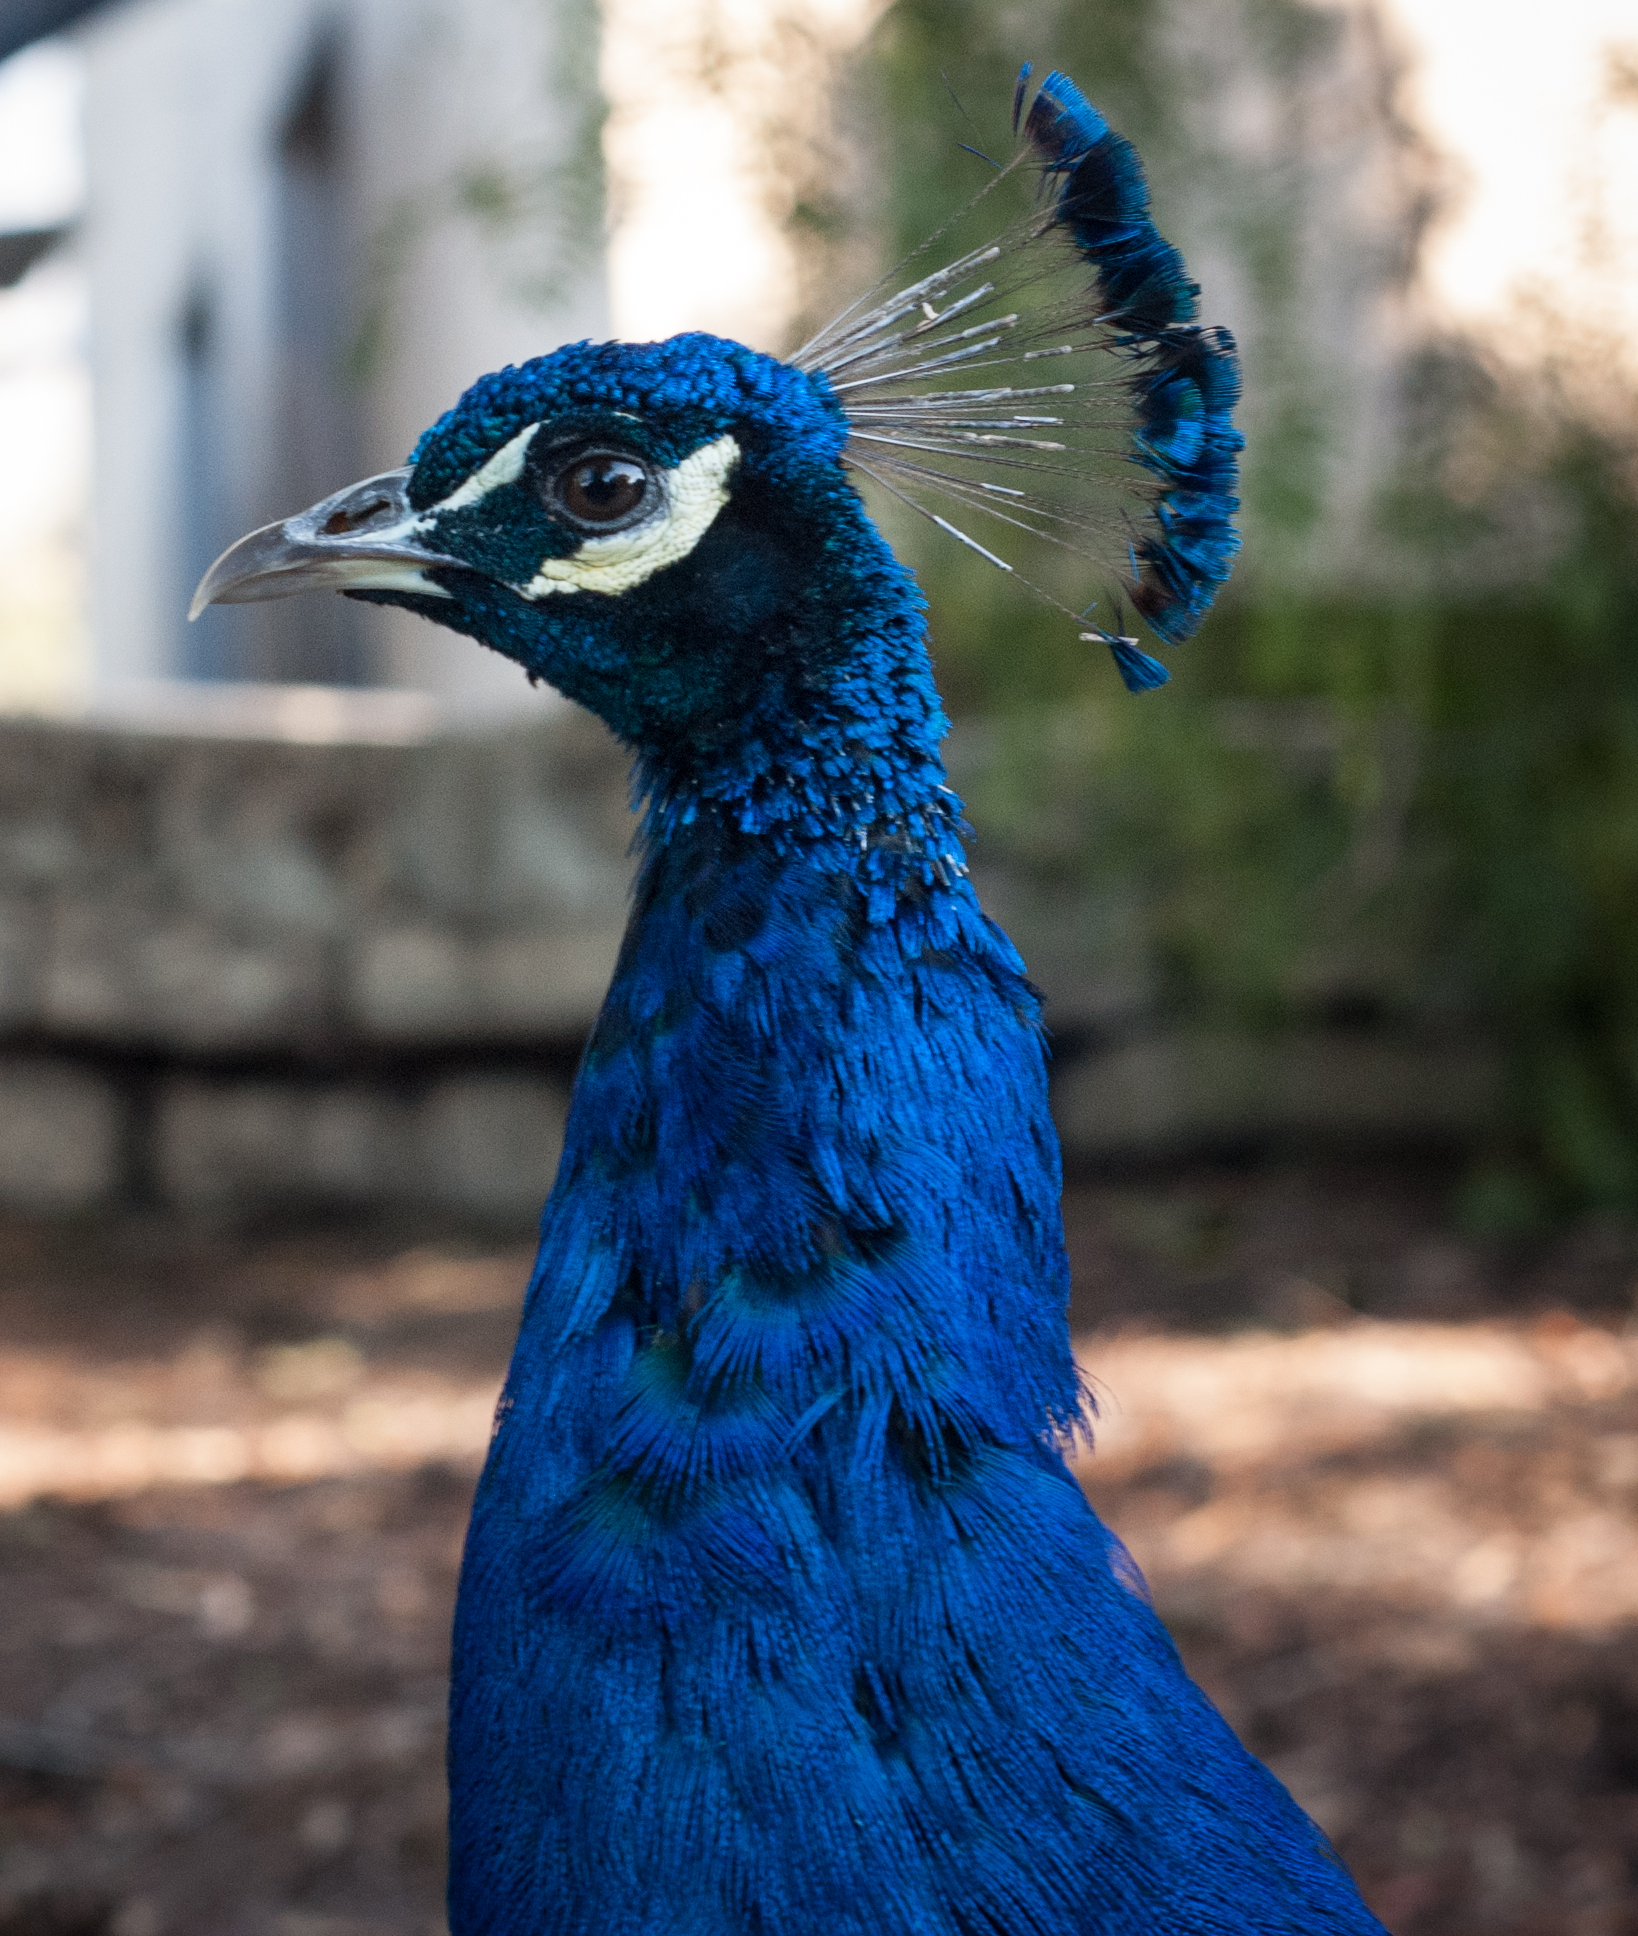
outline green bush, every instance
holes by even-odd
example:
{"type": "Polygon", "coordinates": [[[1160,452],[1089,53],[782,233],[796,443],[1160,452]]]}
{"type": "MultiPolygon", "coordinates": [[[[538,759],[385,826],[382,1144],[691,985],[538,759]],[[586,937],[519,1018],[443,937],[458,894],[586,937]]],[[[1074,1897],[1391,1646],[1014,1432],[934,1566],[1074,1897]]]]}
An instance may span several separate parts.
{"type": "MultiPolygon", "coordinates": [[[[1245,567],[1160,694],[1129,698],[1097,652],[989,567],[885,515],[929,584],[941,681],[956,717],[985,717],[998,747],[971,808],[984,831],[1043,873],[1138,895],[1163,1001],[1173,1013],[1273,1026],[1317,1018],[1491,1037],[1507,1054],[1509,1121],[1494,1148],[1477,1153],[1464,1214],[1496,1230],[1591,1206],[1638,1212],[1638,406],[1598,344],[1502,369],[1464,343],[1429,344],[1399,369],[1400,448],[1368,521],[1367,569],[1322,569],[1333,435],[1311,340],[1296,311],[1316,293],[1303,279],[1302,233],[1325,182],[1235,170],[1191,139],[1189,105],[1201,77],[1162,49],[1156,0],[1019,15],[987,0],[898,0],[883,21],[863,77],[892,166],[882,248],[902,253],[984,177],[955,147],[1007,143],[996,79],[1028,56],[1069,67],[1146,154],[1163,224],[1189,247],[1189,171],[1215,168],[1210,202],[1253,297],[1245,567]]],[[[1289,0],[1246,0],[1233,15],[1254,56],[1278,83],[1323,57],[1329,17],[1289,0]]],[[[1401,255],[1380,265],[1384,285],[1411,272],[1427,203],[1409,199],[1401,255]]]]}

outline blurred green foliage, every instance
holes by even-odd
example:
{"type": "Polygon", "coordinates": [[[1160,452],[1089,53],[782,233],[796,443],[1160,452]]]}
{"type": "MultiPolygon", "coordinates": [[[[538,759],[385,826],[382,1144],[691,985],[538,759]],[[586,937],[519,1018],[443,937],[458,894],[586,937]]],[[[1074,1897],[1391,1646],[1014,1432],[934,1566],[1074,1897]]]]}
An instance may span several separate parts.
{"type": "MultiPolygon", "coordinates": [[[[1504,1234],[1589,1207],[1638,1212],[1638,407],[1603,348],[1557,329],[1558,356],[1499,366],[1472,344],[1431,342],[1400,359],[1396,451],[1382,469],[1362,526],[1368,569],[1314,569],[1334,493],[1336,378],[1301,310],[1317,299],[1303,234],[1329,191],[1322,162],[1304,170],[1301,126],[1272,161],[1214,149],[1199,106],[1224,64],[1177,42],[1175,13],[1150,0],[1015,9],[990,0],[896,0],[874,38],[865,72],[889,183],[884,239],[896,259],[982,184],[986,168],[956,144],[1008,153],[1006,78],[1025,57],[1071,70],[1146,157],[1163,230],[1232,262],[1250,377],[1244,567],[1162,693],[1134,700],[1063,622],[990,568],[885,509],[884,521],[928,582],[941,683],[956,718],[983,716],[997,748],[969,805],[982,834],[1042,876],[1138,899],[1161,1003],[1169,1013],[1270,1028],[1317,1021],[1494,1039],[1509,1070],[1509,1119],[1476,1161],[1461,1211],[1470,1224],[1504,1234]]],[[[1226,0],[1197,23],[1230,27],[1240,54],[1288,107],[1335,50],[1335,18],[1298,0],[1226,0]]],[[[1385,289],[1411,275],[1429,198],[1407,195],[1399,234],[1372,269],[1385,289]]],[[[1414,163],[1414,137],[1396,120],[1391,60],[1358,108],[1414,163]]]]}

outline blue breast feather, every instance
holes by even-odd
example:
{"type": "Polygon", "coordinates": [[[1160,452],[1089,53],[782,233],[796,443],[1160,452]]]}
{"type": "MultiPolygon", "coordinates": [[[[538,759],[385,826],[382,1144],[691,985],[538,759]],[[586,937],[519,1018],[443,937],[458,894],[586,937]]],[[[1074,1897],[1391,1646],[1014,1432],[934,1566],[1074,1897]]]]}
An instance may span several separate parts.
{"type": "Polygon", "coordinates": [[[963,883],[870,927],[848,882],[744,848],[731,856],[686,841],[650,859],[631,940],[585,1064],[496,1444],[475,1515],[457,1644],[456,1931],[951,1932],[1305,1931],[1375,1928],[1321,1838],[1188,1682],[1122,1551],[1089,1510],[1053,1443],[1079,1402],[1064,1326],[1066,1278],[1035,996],[963,883]],[[483,1911],[461,1915],[468,1883],[483,1911]]]}
{"type": "Polygon", "coordinates": [[[582,1068],[464,1568],[452,1679],[450,1924],[455,1935],[876,1936],[1204,1936],[1204,1932],[1361,1932],[1377,1928],[1319,1833],[1190,1684],[1127,1556],[1090,1510],[1061,1453],[1083,1404],[1065,1328],[1067,1278],[1038,996],[947,852],[953,804],[933,750],[942,731],[916,591],[843,486],[831,535],[834,683],[776,751],[691,774],[639,748],[647,847],[626,945],[582,1068]],[[843,830],[798,803],[803,786],[848,770],[856,824],[843,830]]]}

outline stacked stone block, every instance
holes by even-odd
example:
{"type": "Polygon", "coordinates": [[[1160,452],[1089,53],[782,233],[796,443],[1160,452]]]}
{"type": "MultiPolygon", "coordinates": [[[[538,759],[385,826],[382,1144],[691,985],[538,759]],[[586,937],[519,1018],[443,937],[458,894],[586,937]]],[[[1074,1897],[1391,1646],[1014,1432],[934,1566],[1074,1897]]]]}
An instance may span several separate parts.
{"type": "MultiPolygon", "coordinates": [[[[463,724],[396,694],[333,695],[235,689],[231,706],[207,695],[77,723],[0,720],[0,1208],[73,1215],[141,1208],[219,1221],[329,1213],[452,1216],[520,1226],[535,1216],[557,1165],[571,1072],[610,975],[626,914],[633,830],[624,757],[596,722],[547,696],[532,713],[463,724]]],[[[1060,1122],[1069,1158],[1118,1163],[1294,1139],[1384,1143],[1469,1137],[1495,1116],[1497,1085],[1491,1057],[1461,1038],[1414,1042],[1313,1028],[1260,1037],[1168,1019],[1157,1000],[1141,892],[1070,886],[1017,836],[979,842],[974,871],[987,907],[1013,933],[1050,1001],[1060,1122]]],[[[982,789],[989,740],[968,728],[950,742],[955,784],[982,789]]]]}

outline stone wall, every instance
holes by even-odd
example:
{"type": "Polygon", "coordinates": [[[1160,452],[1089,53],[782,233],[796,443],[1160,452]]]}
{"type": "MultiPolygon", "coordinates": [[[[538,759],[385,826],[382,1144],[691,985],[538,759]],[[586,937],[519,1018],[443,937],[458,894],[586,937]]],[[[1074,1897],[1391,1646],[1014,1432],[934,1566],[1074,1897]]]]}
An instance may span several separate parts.
{"type": "MultiPolygon", "coordinates": [[[[138,1205],[217,1220],[317,1210],[428,1213],[517,1222],[534,1216],[555,1168],[573,1063],[608,980],[624,920],[632,827],[623,758],[598,725],[550,698],[528,715],[462,723],[399,695],[236,691],[137,704],[79,723],[0,721],[0,1205],[72,1215],[138,1205]]],[[[1169,1031],[1155,1014],[1138,910],[1036,883],[1022,857],[980,845],[976,876],[988,906],[1024,948],[1066,1049],[1057,1072],[1059,1115],[1070,1156],[1114,1162],[1292,1135],[1388,1141],[1469,1135],[1495,1108],[1491,1065],[1471,1048],[1309,1034],[1277,1041],[1169,1031]]],[[[952,742],[957,784],[985,757],[981,734],[952,742]]]]}
{"type": "Polygon", "coordinates": [[[73,1211],[127,1198],[214,1215],[294,1203],[425,1206],[514,1217],[542,1197],[556,1159],[569,1069],[609,977],[624,918],[630,829],[622,761],[601,730],[573,709],[548,704],[526,722],[442,723],[354,695],[327,739],[304,738],[276,713],[103,719],[72,724],[11,721],[0,732],[0,1202],[73,1211]]]}

